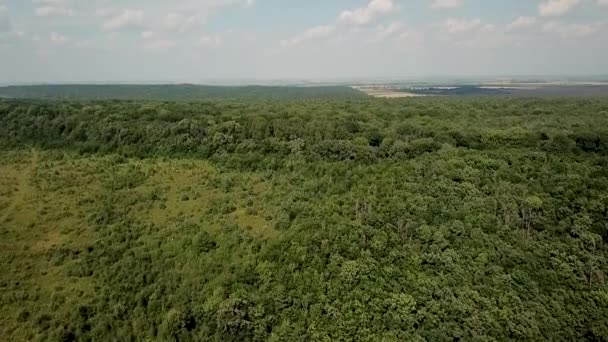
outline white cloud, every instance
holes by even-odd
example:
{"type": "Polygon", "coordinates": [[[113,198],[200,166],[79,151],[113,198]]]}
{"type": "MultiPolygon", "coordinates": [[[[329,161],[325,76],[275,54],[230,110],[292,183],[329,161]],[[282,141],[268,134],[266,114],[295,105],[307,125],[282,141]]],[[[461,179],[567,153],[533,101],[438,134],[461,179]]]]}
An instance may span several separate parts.
{"type": "Polygon", "coordinates": [[[397,8],[392,0],[372,0],[366,7],[353,9],[354,10],[345,10],[340,14],[339,19],[344,22],[357,25],[364,25],[374,20],[377,16],[384,15],[393,11],[397,8]]]}
{"type": "Polygon", "coordinates": [[[589,36],[596,33],[601,30],[603,25],[598,23],[580,24],[564,24],[556,21],[552,21],[544,24],[542,28],[543,32],[558,34],[565,38],[580,38],[584,37],[589,36]]]}
{"type": "Polygon", "coordinates": [[[112,9],[106,8],[99,8],[95,10],[95,15],[99,17],[107,17],[111,15],[114,11],[112,9]]]}
{"type": "Polygon", "coordinates": [[[156,39],[150,41],[145,44],[144,43],[144,48],[154,50],[164,50],[169,49],[177,45],[176,44],[173,40],[167,39],[156,39]]]}
{"type": "Polygon", "coordinates": [[[539,5],[539,12],[541,16],[560,16],[565,14],[571,10],[579,4],[582,0],[546,0],[539,5]]]}
{"type": "Polygon", "coordinates": [[[69,38],[56,32],[52,32],[50,36],[50,40],[53,44],[58,45],[63,45],[69,42],[69,38]]]}
{"type": "Polygon", "coordinates": [[[84,40],[80,41],[76,41],[74,45],[79,48],[89,48],[93,46],[92,42],[88,40],[84,40]]]}
{"type": "Polygon", "coordinates": [[[463,6],[464,4],[464,0],[433,0],[433,2],[431,6],[431,8],[436,9],[445,9],[458,8],[463,6]]]}
{"type": "Polygon", "coordinates": [[[103,23],[103,29],[107,31],[114,31],[122,29],[126,27],[141,24],[143,20],[144,16],[144,12],[141,10],[136,10],[128,9],[121,12],[121,13],[110,18],[103,23]]]}
{"type": "Polygon", "coordinates": [[[41,17],[58,16],[74,16],[78,13],[71,5],[71,0],[32,0],[35,5],[34,12],[35,16],[41,17]]]}
{"type": "Polygon", "coordinates": [[[16,41],[17,40],[23,39],[27,37],[27,33],[23,31],[17,31],[13,30],[3,31],[0,28],[0,41],[9,41],[12,43],[16,41]]]}
{"type": "Polygon", "coordinates": [[[186,16],[179,13],[171,12],[166,15],[163,22],[164,28],[169,31],[173,31],[181,33],[187,32],[194,28],[200,21],[200,17],[197,15],[186,16]]]}
{"type": "Polygon", "coordinates": [[[597,0],[598,7],[599,6],[604,6],[608,7],[608,0],[597,0]]]}
{"type": "MultiPolygon", "coordinates": [[[[407,28],[402,23],[394,22],[388,25],[377,27],[374,31],[374,36],[370,39],[370,43],[374,43],[381,44],[382,49],[393,49],[400,52],[411,52],[415,49],[423,49],[424,41],[424,31],[407,28]]],[[[354,41],[358,40],[359,33],[352,32],[355,34],[354,41]]]]}
{"type": "Polygon", "coordinates": [[[144,39],[148,39],[153,37],[156,34],[152,31],[145,31],[141,33],[141,37],[144,39]]]}
{"type": "Polygon", "coordinates": [[[74,9],[70,8],[59,7],[53,6],[41,6],[43,7],[39,7],[35,8],[35,15],[39,17],[58,16],[73,16],[77,13],[74,9]]]}
{"type": "MultiPolygon", "coordinates": [[[[447,19],[443,25],[448,32],[452,34],[462,33],[474,30],[480,28],[482,23],[480,19],[467,20],[457,19],[447,19]]],[[[491,26],[488,26],[486,28],[490,30],[491,26]]]]}
{"type": "MultiPolygon", "coordinates": [[[[371,0],[366,7],[343,11],[338,17],[338,21],[354,25],[356,30],[360,29],[357,26],[365,25],[371,22],[379,16],[385,15],[397,9],[393,0],[371,0]]],[[[286,47],[298,45],[304,42],[327,37],[333,33],[337,28],[331,24],[329,25],[321,25],[310,28],[302,33],[294,36],[292,38],[280,41],[282,47],[286,47]]],[[[386,27],[381,26],[377,29],[376,40],[381,40],[396,33],[402,27],[397,23],[393,23],[386,27]]]]}
{"type": "Polygon", "coordinates": [[[377,39],[379,40],[383,40],[390,37],[395,35],[404,28],[402,24],[398,22],[394,22],[387,26],[381,26],[378,28],[377,39]]]}
{"type": "Polygon", "coordinates": [[[0,14],[2,14],[8,11],[8,10],[6,6],[7,5],[0,4],[0,14]]]}
{"type": "Polygon", "coordinates": [[[421,33],[413,31],[403,31],[399,36],[400,39],[405,40],[411,40],[419,38],[422,36],[421,33]]]}
{"type": "Polygon", "coordinates": [[[548,22],[543,25],[542,30],[545,32],[550,32],[555,33],[561,31],[561,30],[563,27],[562,25],[557,22],[551,21],[553,22],[548,22]]]}
{"type": "Polygon", "coordinates": [[[62,5],[67,3],[71,0],[33,0],[33,3],[41,4],[45,4],[62,5]]]}
{"type": "Polygon", "coordinates": [[[335,29],[335,27],[330,25],[321,25],[323,26],[318,26],[311,28],[300,34],[295,36],[290,39],[281,41],[281,46],[287,47],[300,44],[301,43],[310,40],[322,38],[329,36],[335,29]]]}
{"type": "MultiPolygon", "coordinates": [[[[162,1],[153,1],[143,7],[133,7],[121,8],[115,0],[95,0],[102,5],[90,9],[94,15],[103,19],[102,28],[106,31],[115,31],[130,27],[146,28],[159,32],[187,33],[201,28],[207,19],[225,8],[239,6],[244,9],[253,6],[255,2],[251,0],[183,0],[166,2],[162,1]]],[[[135,0],[127,2],[134,4],[135,0]]]]}
{"type": "Polygon", "coordinates": [[[485,24],[484,26],[483,24],[482,31],[485,32],[494,32],[496,29],[495,25],[491,24],[485,24]]]}
{"type": "Polygon", "coordinates": [[[215,34],[216,35],[203,35],[199,40],[199,45],[207,47],[216,47],[222,44],[223,40],[222,39],[219,35],[215,34]]]}
{"type": "Polygon", "coordinates": [[[529,28],[534,26],[535,24],[536,26],[537,21],[536,17],[521,16],[517,18],[514,21],[508,25],[507,26],[507,31],[511,31],[529,28]]]}
{"type": "Polygon", "coordinates": [[[183,19],[182,15],[177,13],[171,12],[172,13],[168,13],[164,19],[164,24],[165,28],[172,31],[178,29],[183,19]]]}

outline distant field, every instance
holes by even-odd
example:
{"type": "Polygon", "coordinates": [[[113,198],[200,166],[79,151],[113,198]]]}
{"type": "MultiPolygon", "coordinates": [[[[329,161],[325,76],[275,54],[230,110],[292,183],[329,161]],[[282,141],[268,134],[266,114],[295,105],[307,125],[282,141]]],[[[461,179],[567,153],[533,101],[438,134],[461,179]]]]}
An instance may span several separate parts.
{"type": "Polygon", "coordinates": [[[424,96],[426,95],[413,93],[405,91],[398,90],[385,87],[353,87],[353,88],[370,96],[378,98],[404,98],[413,97],[424,96]]]}
{"type": "Polygon", "coordinates": [[[540,86],[530,85],[518,87],[511,91],[514,95],[535,96],[608,96],[608,85],[542,85],[540,86]],[[535,87],[531,89],[527,87],[535,87]]]}
{"type": "Polygon", "coordinates": [[[365,93],[370,96],[381,98],[401,98],[421,96],[486,96],[490,95],[494,96],[498,95],[527,96],[608,96],[608,85],[602,84],[564,84],[544,83],[514,84],[506,83],[504,84],[472,85],[443,85],[411,86],[387,85],[357,86],[353,88],[365,93]]]}
{"type": "Polygon", "coordinates": [[[488,82],[484,83],[484,86],[516,87],[535,87],[558,86],[564,86],[568,87],[579,86],[608,86],[608,81],[544,81],[536,80],[534,81],[525,82],[523,81],[502,81],[488,82]]]}

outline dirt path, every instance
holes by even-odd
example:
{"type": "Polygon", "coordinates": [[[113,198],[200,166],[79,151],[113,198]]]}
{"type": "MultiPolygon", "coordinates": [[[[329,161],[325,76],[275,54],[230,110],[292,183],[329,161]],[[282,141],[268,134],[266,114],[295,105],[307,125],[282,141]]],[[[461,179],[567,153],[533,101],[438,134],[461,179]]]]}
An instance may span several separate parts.
{"type": "Polygon", "coordinates": [[[31,159],[29,167],[19,174],[17,181],[17,191],[8,207],[6,208],[4,213],[0,218],[0,222],[5,222],[8,217],[13,213],[16,208],[24,199],[27,193],[32,193],[33,186],[30,181],[31,176],[37,167],[39,157],[37,149],[31,149],[31,159]]]}

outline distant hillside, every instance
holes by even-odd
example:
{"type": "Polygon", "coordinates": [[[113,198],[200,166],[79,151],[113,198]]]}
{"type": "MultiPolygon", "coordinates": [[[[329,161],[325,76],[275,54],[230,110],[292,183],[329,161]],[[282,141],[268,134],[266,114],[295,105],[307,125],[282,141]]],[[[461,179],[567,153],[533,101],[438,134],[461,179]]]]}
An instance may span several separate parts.
{"type": "Polygon", "coordinates": [[[133,100],[207,100],[232,98],[237,99],[286,100],[336,98],[342,99],[366,96],[362,93],[347,86],[327,86],[309,87],[287,86],[211,86],[182,84],[184,85],[52,85],[14,86],[0,87],[0,98],[40,98],[63,99],[110,99],[133,100]]]}

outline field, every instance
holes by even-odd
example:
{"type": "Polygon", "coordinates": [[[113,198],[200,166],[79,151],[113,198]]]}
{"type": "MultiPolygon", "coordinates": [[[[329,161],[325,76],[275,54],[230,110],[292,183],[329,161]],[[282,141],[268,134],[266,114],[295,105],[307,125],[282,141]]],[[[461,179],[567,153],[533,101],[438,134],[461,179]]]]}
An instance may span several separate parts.
{"type": "Polygon", "coordinates": [[[0,341],[69,341],[130,340],[192,341],[334,341],[574,340],[601,341],[608,336],[608,106],[607,98],[435,97],[388,99],[352,96],[341,88],[336,98],[315,94],[300,100],[289,95],[252,100],[242,96],[187,101],[0,99],[0,341]]]}
{"type": "Polygon", "coordinates": [[[608,97],[608,84],[599,82],[573,83],[555,83],[547,82],[545,83],[487,83],[475,84],[457,83],[408,85],[399,83],[393,84],[358,86],[352,88],[373,97],[382,98],[401,98],[427,96],[506,96],[529,97],[608,97]]]}
{"type": "Polygon", "coordinates": [[[363,87],[353,87],[353,88],[366,94],[373,97],[380,98],[404,98],[422,96],[426,96],[421,94],[417,94],[397,89],[381,86],[365,86],[363,87]]]}

